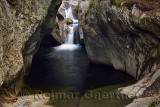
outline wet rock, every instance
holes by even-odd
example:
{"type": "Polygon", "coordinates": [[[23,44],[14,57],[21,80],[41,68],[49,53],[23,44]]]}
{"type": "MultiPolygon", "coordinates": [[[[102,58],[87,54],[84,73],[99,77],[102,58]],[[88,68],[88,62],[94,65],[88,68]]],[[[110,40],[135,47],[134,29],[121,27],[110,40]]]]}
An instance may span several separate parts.
{"type": "Polygon", "coordinates": [[[60,21],[64,20],[64,18],[61,14],[57,14],[58,20],[60,21]]]}
{"type": "Polygon", "coordinates": [[[43,48],[51,47],[58,46],[61,44],[53,37],[54,36],[50,34],[46,36],[41,40],[41,42],[40,47],[43,48]]]}
{"type": "Polygon", "coordinates": [[[159,107],[160,106],[159,101],[160,103],[160,98],[158,97],[149,97],[145,98],[140,98],[136,99],[130,104],[125,107],[146,107],[144,106],[149,107],[159,107]]]}
{"type": "Polygon", "coordinates": [[[58,11],[62,16],[63,14],[64,19],[66,17],[65,10],[66,9],[68,9],[70,5],[69,6],[69,1],[67,1],[63,0],[61,5],[58,10],[58,11]]]}
{"type": "Polygon", "coordinates": [[[146,97],[159,96],[159,89],[160,83],[159,85],[160,79],[160,69],[158,69],[155,71],[151,74],[151,73],[145,76],[140,80],[136,83],[132,85],[127,87],[117,89],[123,94],[125,94],[128,95],[130,98],[143,97],[141,98],[146,97]]]}
{"type": "Polygon", "coordinates": [[[1,105],[4,107],[54,107],[52,106],[47,104],[47,103],[49,99],[49,97],[48,97],[44,94],[37,94],[36,96],[34,95],[27,95],[22,98],[23,97],[19,97],[15,100],[17,101],[13,103],[5,103],[1,105]],[[44,97],[46,98],[43,98],[44,97]]]}
{"type": "MultiPolygon", "coordinates": [[[[78,17],[78,6],[79,8],[78,4],[78,0],[71,1],[65,0],[63,0],[61,5],[59,9],[58,8],[58,12],[60,15],[57,15],[58,18],[58,21],[56,21],[59,27],[59,33],[56,37],[54,36],[59,42],[64,43],[66,39],[66,37],[69,31],[69,26],[72,26],[73,22],[73,20],[68,18],[66,18],[66,15],[65,10],[67,10],[71,5],[73,13],[73,17],[77,19],[78,17]],[[60,17],[61,14],[63,16],[65,20],[63,20],[59,19],[60,17]]],[[[54,35],[56,34],[51,33],[54,35]]]]}
{"type": "Polygon", "coordinates": [[[56,39],[58,41],[61,43],[64,43],[66,39],[66,36],[68,32],[68,26],[65,20],[59,21],[60,20],[56,20],[55,25],[56,27],[53,28],[53,30],[52,34],[56,39]]]}
{"type": "Polygon", "coordinates": [[[79,22],[79,33],[81,42],[80,40],[80,42],[82,46],[85,46],[84,41],[84,35],[82,27],[84,24],[85,18],[85,14],[88,9],[89,4],[89,0],[84,0],[86,1],[81,0],[83,1],[80,1],[78,10],[79,22]]]}
{"type": "Polygon", "coordinates": [[[74,29],[74,43],[77,44],[81,44],[81,42],[79,32],[79,26],[76,26],[74,29]]]}
{"type": "Polygon", "coordinates": [[[64,21],[65,20],[59,21],[59,20],[56,16],[56,20],[55,20],[53,29],[52,33],[51,33],[56,40],[60,43],[64,43],[65,39],[65,36],[62,35],[62,26],[64,25],[62,25],[64,21]]]}
{"type": "Polygon", "coordinates": [[[66,18],[66,23],[69,24],[73,24],[73,20],[69,18],[66,18]]]}
{"type": "Polygon", "coordinates": [[[72,2],[71,5],[73,10],[73,14],[74,18],[78,19],[79,15],[78,17],[78,7],[79,9],[78,1],[75,1],[74,5],[72,2]]]}

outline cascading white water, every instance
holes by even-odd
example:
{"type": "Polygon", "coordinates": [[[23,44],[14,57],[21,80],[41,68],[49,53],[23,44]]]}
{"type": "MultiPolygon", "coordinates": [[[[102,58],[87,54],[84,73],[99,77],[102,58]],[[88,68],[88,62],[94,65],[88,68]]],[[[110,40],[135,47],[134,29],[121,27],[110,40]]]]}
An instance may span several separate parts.
{"type": "Polygon", "coordinates": [[[75,27],[69,27],[69,32],[67,36],[67,43],[73,44],[74,40],[73,42],[74,36],[74,30],[73,32],[74,28],[75,27]]]}
{"type": "Polygon", "coordinates": [[[65,9],[66,17],[67,18],[69,18],[73,20],[73,25],[70,27],[69,25],[69,32],[67,36],[67,38],[65,44],[73,44],[74,42],[74,29],[78,24],[78,20],[75,19],[72,12],[72,7],[70,6],[66,11],[65,9]]]}
{"type": "Polygon", "coordinates": [[[66,17],[67,18],[75,19],[74,18],[72,12],[72,7],[69,7],[66,11],[65,9],[66,17]]]}
{"type": "Polygon", "coordinates": [[[72,25],[68,25],[69,29],[69,31],[67,35],[67,38],[65,44],[63,44],[59,46],[54,48],[56,51],[67,50],[74,51],[72,50],[80,49],[81,46],[77,44],[76,45],[72,43],[74,43],[74,29],[78,24],[78,20],[74,18],[72,11],[72,7],[70,6],[69,8],[65,10],[66,16],[66,18],[68,18],[72,19],[73,23],[72,25]]]}

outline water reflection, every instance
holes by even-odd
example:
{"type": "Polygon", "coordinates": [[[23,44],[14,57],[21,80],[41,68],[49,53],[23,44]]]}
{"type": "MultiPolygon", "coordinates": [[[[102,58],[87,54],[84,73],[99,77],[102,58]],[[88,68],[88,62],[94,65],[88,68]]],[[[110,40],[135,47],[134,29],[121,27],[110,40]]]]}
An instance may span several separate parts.
{"type": "Polygon", "coordinates": [[[88,73],[88,68],[89,60],[83,48],[80,47],[82,46],[76,45],[63,45],[53,48],[44,49],[38,52],[38,53],[33,60],[32,68],[31,69],[30,73],[26,79],[27,84],[31,85],[33,87],[49,88],[64,87],[73,86],[78,88],[79,89],[85,85],[87,79],[88,73]]]}
{"type": "Polygon", "coordinates": [[[87,56],[85,50],[79,45],[67,44],[52,48],[47,48],[39,51],[34,58],[30,73],[29,74],[26,79],[26,83],[32,87],[39,88],[50,89],[57,88],[74,87],[78,89],[79,91],[83,91],[101,87],[111,85],[122,83],[134,80],[134,79],[125,73],[121,71],[116,71],[114,68],[102,65],[93,64],[89,64],[90,62],[87,56]]]}

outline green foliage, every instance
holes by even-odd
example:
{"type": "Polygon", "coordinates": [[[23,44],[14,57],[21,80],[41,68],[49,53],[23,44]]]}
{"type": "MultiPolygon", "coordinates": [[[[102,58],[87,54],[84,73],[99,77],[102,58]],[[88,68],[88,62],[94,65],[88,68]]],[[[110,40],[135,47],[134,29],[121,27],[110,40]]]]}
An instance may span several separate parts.
{"type": "Polygon", "coordinates": [[[86,10],[85,17],[87,15],[90,9],[94,7],[95,3],[96,0],[90,0],[89,2],[89,6],[87,12],[86,10]]]}
{"type": "Polygon", "coordinates": [[[115,3],[117,7],[121,7],[121,2],[117,0],[115,2],[115,3]]]}
{"type": "Polygon", "coordinates": [[[148,17],[144,17],[141,19],[139,20],[143,23],[146,23],[151,21],[151,18],[148,17]]]}
{"type": "Polygon", "coordinates": [[[149,104],[148,107],[155,107],[155,102],[153,102],[149,104]]]}
{"type": "Polygon", "coordinates": [[[154,99],[148,106],[149,107],[159,107],[160,101],[158,99],[154,99]]]}
{"type": "Polygon", "coordinates": [[[129,0],[125,1],[121,0],[115,0],[115,3],[117,7],[126,6],[130,4],[134,3],[134,0],[129,0]]]}
{"type": "Polygon", "coordinates": [[[90,0],[89,3],[89,8],[93,8],[94,6],[95,0],[90,0]]]}
{"type": "Polygon", "coordinates": [[[144,0],[145,4],[146,3],[150,0],[144,0]]]}

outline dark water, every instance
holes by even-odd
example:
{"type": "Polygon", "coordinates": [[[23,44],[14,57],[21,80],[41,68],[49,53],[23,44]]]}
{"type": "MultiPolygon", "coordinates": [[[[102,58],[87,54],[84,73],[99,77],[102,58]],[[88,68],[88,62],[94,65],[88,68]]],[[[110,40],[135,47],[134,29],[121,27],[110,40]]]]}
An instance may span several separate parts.
{"type": "Polygon", "coordinates": [[[89,66],[89,71],[88,69],[89,76],[87,80],[87,87],[89,90],[92,89],[101,87],[106,86],[114,85],[115,84],[119,84],[131,81],[132,83],[135,79],[130,76],[124,72],[122,71],[118,71],[111,67],[103,65],[91,64],[89,66]]]}
{"type": "Polygon", "coordinates": [[[25,81],[26,85],[34,90],[35,89],[46,91],[52,90],[61,91],[61,89],[69,87],[73,87],[68,91],[71,92],[79,92],[80,96],[79,100],[75,99],[71,100],[62,99],[54,101],[51,105],[53,105],[57,107],[123,107],[128,104],[133,100],[130,99],[125,100],[123,99],[104,99],[100,100],[94,99],[85,99],[85,94],[86,94],[88,90],[98,93],[104,93],[102,92],[112,93],[116,93],[117,88],[122,87],[123,87],[130,84],[131,82],[136,81],[132,77],[121,71],[116,71],[114,68],[103,65],[91,64],[91,63],[87,56],[85,51],[81,46],[77,45],[63,45],[58,47],[41,49],[34,57],[30,73],[29,74],[25,79],[25,81]]]}
{"type": "Polygon", "coordinates": [[[85,87],[85,84],[87,80],[88,72],[89,59],[87,58],[86,53],[80,46],[72,45],[62,45],[62,46],[55,48],[50,48],[44,49],[38,52],[36,56],[34,57],[32,67],[30,73],[26,79],[26,83],[33,87],[38,88],[52,89],[53,88],[62,88],[71,86],[76,87],[79,89],[85,87]]]}
{"type": "Polygon", "coordinates": [[[74,87],[81,91],[86,90],[92,89],[109,85],[117,84],[125,82],[129,80],[132,80],[133,78],[123,72],[117,71],[111,67],[106,66],[102,65],[91,64],[88,58],[84,49],[77,45],[64,45],[54,48],[47,48],[39,51],[34,58],[30,73],[29,74],[26,78],[25,81],[28,85],[35,88],[50,89],[57,88],[74,87]]]}

